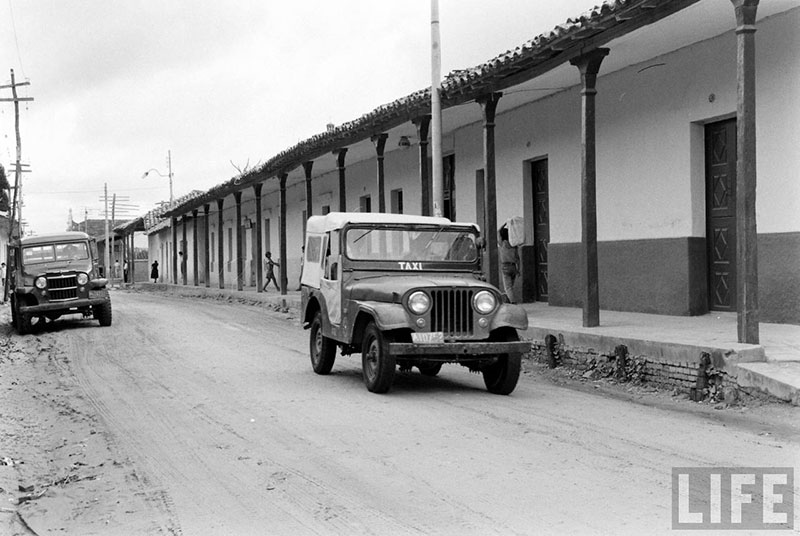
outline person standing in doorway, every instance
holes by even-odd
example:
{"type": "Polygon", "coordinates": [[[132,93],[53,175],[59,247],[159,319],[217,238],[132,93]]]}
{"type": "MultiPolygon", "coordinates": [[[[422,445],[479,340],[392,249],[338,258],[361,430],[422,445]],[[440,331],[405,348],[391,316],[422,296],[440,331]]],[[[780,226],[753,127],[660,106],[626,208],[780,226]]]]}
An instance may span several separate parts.
{"type": "Polygon", "coordinates": [[[157,260],[151,264],[151,268],[150,277],[153,281],[153,283],[157,283],[158,281],[159,275],[158,266],[159,264],[157,260]]]}
{"type": "Polygon", "coordinates": [[[267,291],[267,288],[270,282],[274,282],[276,289],[281,290],[275,276],[274,270],[275,266],[280,266],[280,264],[274,261],[271,256],[271,252],[267,251],[265,255],[264,265],[265,271],[265,283],[262,291],[267,291]]]}
{"type": "Polygon", "coordinates": [[[504,289],[509,303],[516,303],[514,292],[514,284],[519,272],[519,258],[517,248],[510,245],[508,229],[505,225],[500,228],[499,232],[500,242],[498,247],[501,266],[501,271],[504,289]]]}
{"type": "Polygon", "coordinates": [[[0,264],[0,281],[3,287],[3,291],[2,303],[5,303],[6,291],[5,292],[6,284],[6,274],[7,270],[5,261],[0,264]]]}
{"type": "Polygon", "coordinates": [[[301,246],[300,270],[300,273],[298,282],[298,286],[297,290],[300,291],[302,287],[302,275],[304,264],[304,246],[301,246]]]}

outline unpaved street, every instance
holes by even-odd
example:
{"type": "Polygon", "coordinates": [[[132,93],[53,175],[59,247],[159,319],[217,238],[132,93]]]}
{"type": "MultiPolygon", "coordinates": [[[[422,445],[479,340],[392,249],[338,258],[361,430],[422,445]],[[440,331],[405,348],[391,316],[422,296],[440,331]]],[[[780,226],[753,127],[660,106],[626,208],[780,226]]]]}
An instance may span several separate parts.
{"type": "Polygon", "coordinates": [[[10,345],[28,344],[2,370],[2,395],[8,404],[19,404],[22,391],[50,400],[65,392],[63,419],[26,426],[31,421],[6,421],[0,455],[27,461],[27,479],[47,493],[18,507],[22,517],[34,533],[101,534],[451,535],[614,534],[670,533],[672,466],[798,466],[798,434],[793,407],[769,406],[745,410],[696,410],[691,404],[641,403],[553,384],[530,366],[511,397],[487,394],[481,376],[449,364],[436,379],[414,372],[399,374],[389,395],[371,395],[361,382],[359,357],[338,357],[331,376],[314,375],[307,354],[307,335],[296,318],[261,307],[116,290],[113,294],[114,324],[108,329],[91,322],[58,322],[25,339],[8,333],[10,345]],[[96,502],[63,504],[88,486],[96,502]],[[42,474],[31,474],[38,455],[38,464],[51,470],[49,488],[42,474]],[[65,428],[61,420],[70,423],[62,441],[52,429],[65,428]],[[55,483],[55,477],[74,474],[73,482],[55,483]],[[38,366],[48,377],[22,371],[38,366]]]}

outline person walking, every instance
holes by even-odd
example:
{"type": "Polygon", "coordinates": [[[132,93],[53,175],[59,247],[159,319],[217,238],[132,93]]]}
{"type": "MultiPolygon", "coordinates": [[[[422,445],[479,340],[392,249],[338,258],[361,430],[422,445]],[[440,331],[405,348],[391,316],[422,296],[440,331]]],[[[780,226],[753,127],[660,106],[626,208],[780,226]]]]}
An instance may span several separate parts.
{"type": "Polygon", "coordinates": [[[150,277],[153,281],[153,283],[157,283],[158,281],[159,275],[158,266],[159,264],[157,260],[151,264],[151,268],[150,277]]]}
{"type": "Polygon", "coordinates": [[[499,247],[499,254],[501,265],[501,271],[504,289],[509,303],[516,303],[514,292],[514,284],[519,271],[519,258],[517,248],[510,245],[508,228],[505,225],[500,228],[499,233],[500,240],[499,247]]]}
{"type": "Polygon", "coordinates": [[[274,270],[275,266],[280,266],[280,264],[274,261],[271,256],[271,252],[267,251],[265,255],[264,265],[265,269],[265,283],[262,291],[268,291],[267,287],[271,281],[274,282],[276,289],[281,290],[275,276],[274,270]]]}

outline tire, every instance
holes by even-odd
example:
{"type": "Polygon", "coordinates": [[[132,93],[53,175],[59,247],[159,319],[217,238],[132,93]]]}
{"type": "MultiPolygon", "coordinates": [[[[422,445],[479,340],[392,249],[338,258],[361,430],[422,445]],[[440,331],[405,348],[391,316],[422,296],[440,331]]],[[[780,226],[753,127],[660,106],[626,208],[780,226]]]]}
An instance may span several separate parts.
{"type": "Polygon", "coordinates": [[[110,326],[112,323],[112,308],[110,300],[102,304],[93,306],[93,315],[99,322],[100,326],[110,326]]]}
{"type": "Polygon", "coordinates": [[[310,330],[310,358],[314,372],[320,375],[326,375],[330,373],[334,364],[336,356],[336,345],[333,340],[323,335],[322,328],[322,319],[321,312],[318,311],[313,318],[310,330]]]}
{"type": "Polygon", "coordinates": [[[13,294],[10,299],[11,317],[11,322],[12,326],[16,331],[18,328],[18,321],[17,314],[16,299],[13,294]]]}
{"type": "Polygon", "coordinates": [[[440,371],[442,367],[442,363],[427,363],[429,364],[418,365],[418,370],[419,368],[420,373],[426,376],[433,377],[437,376],[440,371]]]}
{"type": "Polygon", "coordinates": [[[20,335],[25,335],[31,333],[32,329],[32,316],[28,313],[24,313],[18,312],[17,315],[18,323],[17,330],[20,335]]]}
{"type": "Polygon", "coordinates": [[[388,350],[388,346],[391,341],[391,336],[380,331],[372,320],[366,327],[362,342],[362,376],[367,389],[371,392],[380,394],[388,392],[392,384],[396,367],[396,359],[388,350]]]}
{"type": "MultiPolygon", "coordinates": [[[[520,353],[500,354],[497,361],[482,370],[485,385],[488,391],[494,394],[503,395],[507,395],[514,391],[520,375],[522,357],[520,353]]],[[[498,342],[515,342],[520,339],[515,329],[503,330],[500,335],[492,339],[498,342]]]]}
{"type": "Polygon", "coordinates": [[[32,318],[30,314],[26,313],[21,313],[19,310],[19,303],[16,297],[12,295],[11,299],[12,321],[12,325],[19,335],[24,335],[30,333],[32,330],[32,318]]]}

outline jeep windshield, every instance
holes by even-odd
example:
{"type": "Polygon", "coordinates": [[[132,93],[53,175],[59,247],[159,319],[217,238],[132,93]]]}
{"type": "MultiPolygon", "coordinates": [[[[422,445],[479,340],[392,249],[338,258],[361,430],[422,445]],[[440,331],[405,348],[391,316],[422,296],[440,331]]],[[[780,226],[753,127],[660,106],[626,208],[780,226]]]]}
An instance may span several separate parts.
{"type": "Polygon", "coordinates": [[[24,247],[22,251],[22,262],[26,266],[49,263],[68,264],[72,261],[85,261],[89,259],[89,254],[87,242],[70,242],[66,243],[46,244],[24,247]]]}
{"type": "Polygon", "coordinates": [[[440,227],[442,228],[352,228],[347,231],[346,240],[346,254],[350,259],[364,261],[399,261],[472,262],[477,260],[478,251],[475,234],[469,230],[440,227]]]}

